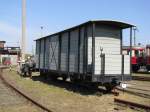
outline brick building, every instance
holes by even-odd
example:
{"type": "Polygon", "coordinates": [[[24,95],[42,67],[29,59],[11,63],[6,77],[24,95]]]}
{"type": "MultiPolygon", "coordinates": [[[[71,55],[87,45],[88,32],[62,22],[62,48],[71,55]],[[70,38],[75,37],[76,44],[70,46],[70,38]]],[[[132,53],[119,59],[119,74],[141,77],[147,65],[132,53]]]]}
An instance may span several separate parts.
{"type": "Polygon", "coordinates": [[[7,65],[11,65],[9,64],[13,65],[17,65],[18,59],[19,61],[21,51],[20,47],[5,47],[5,43],[7,42],[4,41],[0,41],[0,64],[7,65]]]}

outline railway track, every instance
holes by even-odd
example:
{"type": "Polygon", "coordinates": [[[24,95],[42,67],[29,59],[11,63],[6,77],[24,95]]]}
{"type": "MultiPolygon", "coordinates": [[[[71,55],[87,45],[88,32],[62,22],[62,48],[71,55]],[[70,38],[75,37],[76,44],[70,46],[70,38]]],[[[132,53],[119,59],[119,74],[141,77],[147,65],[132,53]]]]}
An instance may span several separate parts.
{"type": "Polygon", "coordinates": [[[141,92],[137,91],[134,91],[134,89],[130,90],[132,89],[128,90],[125,89],[125,90],[119,88],[116,88],[117,90],[128,93],[129,94],[130,94],[141,97],[141,98],[145,98],[150,99],[150,94],[146,93],[145,91],[141,92]]]}
{"type": "MultiPolygon", "coordinates": [[[[92,88],[88,86],[80,84],[76,84],[69,81],[58,80],[56,81],[50,81],[50,84],[52,82],[53,83],[57,83],[57,82],[61,85],[75,86],[72,88],[75,88],[74,91],[79,91],[76,89],[81,88],[79,89],[84,91],[85,88],[88,92],[94,91],[96,95],[101,95],[107,92],[103,89],[98,89],[92,88]]],[[[6,85],[10,88],[14,90],[18,93],[23,97],[33,104],[34,105],[38,107],[47,112],[52,112],[52,111],[48,109],[48,108],[41,104],[37,102],[27,95],[21,91],[19,90],[15,87],[3,77],[2,73],[1,75],[2,71],[2,69],[0,69],[1,72],[0,72],[0,81],[1,79],[4,83],[6,85]]],[[[113,93],[111,94],[119,94],[117,93],[111,92],[113,93]]],[[[47,82],[49,82],[48,80],[47,82]]]]}
{"type": "Polygon", "coordinates": [[[150,77],[140,76],[132,76],[133,81],[134,80],[145,81],[150,81],[150,77]]]}
{"type": "Polygon", "coordinates": [[[125,100],[116,98],[114,98],[114,102],[124,104],[130,107],[134,107],[146,110],[148,112],[150,112],[150,106],[137,103],[125,100]]]}
{"type": "Polygon", "coordinates": [[[0,68],[0,79],[4,84],[5,85],[16,92],[17,93],[18,93],[28,101],[30,102],[39,108],[40,108],[44,111],[48,112],[52,112],[52,111],[43,105],[34,100],[30,97],[28,96],[24,93],[18,89],[8,82],[6,81],[2,75],[3,69],[5,68],[0,68]]]}

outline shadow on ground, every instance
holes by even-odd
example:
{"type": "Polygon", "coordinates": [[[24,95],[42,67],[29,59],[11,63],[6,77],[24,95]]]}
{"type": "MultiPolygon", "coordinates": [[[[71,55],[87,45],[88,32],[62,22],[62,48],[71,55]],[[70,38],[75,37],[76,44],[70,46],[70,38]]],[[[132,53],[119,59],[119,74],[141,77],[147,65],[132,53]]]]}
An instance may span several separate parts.
{"type": "Polygon", "coordinates": [[[35,81],[41,81],[41,82],[46,84],[55,86],[61,88],[65,89],[72,92],[78,93],[84,95],[96,95],[100,96],[107,93],[106,92],[104,89],[100,89],[98,90],[91,88],[93,89],[85,88],[87,87],[83,87],[80,85],[71,83],[68,81],[64,81],[59,79],[55,80],[51,80],[50,78],[45,78],[41,76],[32,76],[32,80],[35,81]]]}

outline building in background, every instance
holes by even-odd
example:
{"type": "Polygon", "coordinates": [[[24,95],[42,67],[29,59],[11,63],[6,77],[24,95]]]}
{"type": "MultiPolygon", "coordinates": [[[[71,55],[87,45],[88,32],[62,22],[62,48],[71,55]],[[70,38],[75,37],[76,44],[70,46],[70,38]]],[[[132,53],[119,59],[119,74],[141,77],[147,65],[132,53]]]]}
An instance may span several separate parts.
{"type": "Polygon", "coordinates": [[[3,49],[4,47],[4,43],[5,45],[6,41],[0,41],[0,49],[3,49]]]}
{"type": "Polygon", "coordinates": [[[17,65],[18,60],[19,62],[21,51],[20,47],[15,46],[17,47],[5,47],[5,43],[7,42],[3,41],[0,41],[0,64],[7,65],[11,65],[9,64],[13,65],[17,65]]]}

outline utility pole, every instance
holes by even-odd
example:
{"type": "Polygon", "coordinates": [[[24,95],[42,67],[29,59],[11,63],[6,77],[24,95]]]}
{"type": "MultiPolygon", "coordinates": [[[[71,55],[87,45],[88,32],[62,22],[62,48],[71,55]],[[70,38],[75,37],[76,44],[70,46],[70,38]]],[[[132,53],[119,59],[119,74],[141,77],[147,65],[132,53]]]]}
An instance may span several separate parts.
{"type": "Polygon", "coordinates": [[[26,48],[25,50],[26,46],[26,0],[22,0],[22,33],[21,46],[21,59],[24,60],[25,60],[25,56],[26,48]]]}
{"type": "Polygon", "coordinates": [[[134,46],[136,46],[136,34],[137,28],[135,27],[133,28],[134,34],[134,46]]]}
{"type": "Polygon", "coordinates": [[[34,46],[32,44],[32,54],[34,57],[34,46]]]}

